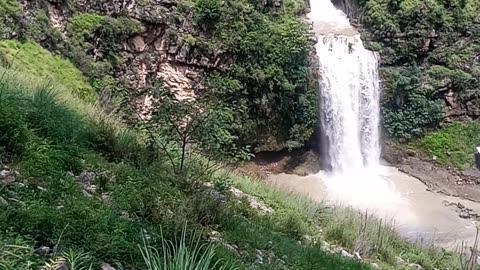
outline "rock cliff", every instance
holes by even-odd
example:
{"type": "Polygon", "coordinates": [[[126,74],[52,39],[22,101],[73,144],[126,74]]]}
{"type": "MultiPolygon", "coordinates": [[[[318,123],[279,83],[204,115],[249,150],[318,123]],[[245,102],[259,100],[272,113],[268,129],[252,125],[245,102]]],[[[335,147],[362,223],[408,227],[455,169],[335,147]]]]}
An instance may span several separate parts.
{"type": "MultiPolygon", "coordinates": [[[[306,11],[305,2],[301,0],[232,1],[206,0],[189,1],[177,0],[102,0],[98,1],[78,0],[6,0],[11,7],[0,12],[5,19],[0,22],[0,34],[9,39],[32,40],[54,53],[67,57],[87,76],[103,103],[109,103],[112,93],[126,89],[132,91],[147,89],[160,80],[181,100],[206,94],[230,110],[236,127],[231,131],[237,136],[239,145],[250,145],[259,151],[267,151],[301,147],[311,136],[318,120],[316,90],[309,81],[308,57],[311,46],[308,35],[308,26],[302,18],[306,11]]],[[[152,101],[146,98],[145,103],[152,101]]]]}

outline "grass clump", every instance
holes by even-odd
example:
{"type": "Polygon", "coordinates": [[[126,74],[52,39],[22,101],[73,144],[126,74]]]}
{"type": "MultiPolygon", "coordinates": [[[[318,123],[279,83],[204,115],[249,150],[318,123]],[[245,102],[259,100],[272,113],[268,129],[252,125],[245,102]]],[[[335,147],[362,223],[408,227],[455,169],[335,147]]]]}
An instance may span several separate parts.
{"type": "Polygon", "coordinates": [[[413,144],[414,147],[436,157],[436,161],[442,164],[451,166],[460,169],[466,169],[471,167],[474,163],[474,156],[476,149],[480,144],[480,123],[472,122],[468,122],[466,123],[456,123],[450,124],[425,136],[413,144]]]}
{"type": "Polygon", "coordinates": [[[190,240],[187,239],[187,230],[185,226],[179,239],[175,242],[161,238],[161,254],[158,250],[144,242],[143,246],[139,246],[144,260],[148,270],[208,270],[212,269],[225,270],[235,270],[236,268],[226,265],[220,265],[221,261],[215,259],[215,247],[212,243],[206,244],[202,244],[200,235],[193,233],[190,240]]]}

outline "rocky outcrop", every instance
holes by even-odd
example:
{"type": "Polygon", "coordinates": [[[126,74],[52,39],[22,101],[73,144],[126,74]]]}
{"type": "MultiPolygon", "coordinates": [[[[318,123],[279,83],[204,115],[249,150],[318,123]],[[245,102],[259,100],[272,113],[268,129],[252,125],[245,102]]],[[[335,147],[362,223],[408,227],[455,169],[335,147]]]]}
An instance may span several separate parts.
{"type": "Polygon", "coordinates": [[[360,5],[358,0],[332,0],[332,2],[335,6],[336,7],[341,10],[350,18],[356,20],[361,16],[361,5],[360,5]]]}
{"type": "Polygon", "coordinates": [[[116,17],[127,17],[141,23],[143,30],[119,44],[121,61],[115,72],[115,77],[120,79],[129,87],[133,89],[141,89],[151,85],[156,79],[163,79],[170,88],[181,98],[194,96],[194,89],[198,88],[206,71],[227,69],[235,60],[233,56],[229,55],[222,49],[208,50],[195,45],[195,40],[194,36],[199,34],[194,28],[191,12],[180,10],[179,2],[175,0],[102,0],[98,1],[78,0],[72,2],[70,6],[59,0],[51,0],[40,3],[39,2],[22,0],[21,4],[23,8],[23,21],[26,25],[33,24],[36,19],[38,10],[45,10],[48,16],[51,27],[61,32],[64,39],[66,39],[66,24],[76,14],[91,13],[116,17]]]}

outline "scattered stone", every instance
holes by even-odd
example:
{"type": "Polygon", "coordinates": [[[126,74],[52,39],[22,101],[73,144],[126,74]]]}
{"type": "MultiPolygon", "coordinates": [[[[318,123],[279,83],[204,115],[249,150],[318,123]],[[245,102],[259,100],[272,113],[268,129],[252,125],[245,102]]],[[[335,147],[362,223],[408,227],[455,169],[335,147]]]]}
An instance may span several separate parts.
{"type": "Polygon", "coordinates": [[[377,263],[371,263],[371,267],[374,269],[380,269],[377,263]]]}
{"type": "Polygon", "coordinates": [[[230,190],[231,194],[238,199],[242,199],[242,198],[246,197],[248,201],[251,208],[259,210],[261,213],[266,214],[271,214],[275,211],[273,209],[261,201],[257,198],[248,194],[246,194],[242,191],[236,188],[232,187],[230,190]]]}
{"type": "Polygon", "coordinates": [[[17,171],[7,169],[3,169],[5,170],[0,171],[0,183],[3,184],[9,184],[14,182],[19,174],[17,171]]]}
{"type": "Polygon", "coordinates": [[[94,196],[85,190],[82,190],[83,195],[86,197],[92,197],[94,196]]]}
{"type": "Polygon", "coordinates": [[[37,186],[37,190],[38,189],[43,192],[47,192],[47,189],[43,187],[39,186],[37,186]]]}
{"type": "Polygon", "coordinates": [[[79,176],[75,177],[75,178],[79,183],[83,189],[83,194],[88,197],[91,197],[96,191],[96,185],[93,184],[95,180],[96,176],[97,175],[93,172],[84,171],[79,176]]]}
{"type": "Polygon", "coordinates": [[[321,246],[321,250],[325,252],[329,252],[331,251],[330,246],[330,244],[328,242],[324,241],[322,241],[321,246]]]}
{"type": "Polygon", "coordinates": [[[351,254],[346,251],[347,250],[342,249],[340,252],[340,255],[343,257],[352,258],[353,260],[354,256],[354,255],[351,254]]]}
{"type": "Polygon", "coordinates": [[[359,261],[362,261],[362,258],[360,254],[358,253],[360,252],[354,252],[354,258],[359,261]]]}
{"type": "Polygon", "coordinates": [[[50,248],[47,246],[43,246],[39,247],[39,248],[35,250],[35,253],[41,256],[45,256],[49,255],[50,251],[50,248]]]}
{"type": "Polygon", "coordinates": [[[405,262],[401,257],[397,256],[395,258],[397,265],[404,265],[405,263],[405,262]]]}
{"type": "Polygon", "coordinates": [[[208,235],[209,239],[214,242],[221,242],[221,236],[219,232],[217,231],[212,230],[208,235]]]}
{"type": "Polygon", "coordinates": [[[233,245],[226,243],[222,242],[222,245],[231,252],[238,256],[242,255],[241,254],[240,250],[238,246],[233,244],[233,245]]]}
{"type": "Polygon", "coordinates": [[[418,264],[412,263],[408,265],[410,266],[409,267],[413,270],[423,270],[423,267],[418,264]]]}
{"type": "Polygon", "coordinates": [[[302,242],[306,244],[309,244],[313,242],[313,238],[309,235],[303,235],[302,238],[302,242]]]}
{"type": "Polygon", "coordinates": [[[107,263],[102,263],[101,268],[101,270],[117,270],[109,264],[107,263]]]}
{"type": "Polygon", "coordinates": [[[96,174],[93,172],[83,171],[80,175],[76,177],[76,180],[82,183],[86,184],[90,184],[95,181],[96,174]]]}
{"type": "Polygon", "coordinates": [[[263,255],[262,251],[257,249],[256,252],[256,263],[259,264],[263,264],[263,255]]]}
{"type": "Polygon", "coordinates": [[[111,195],[107,194],[102,194],[101,199],[102,203],[106,205],[109,205],[110,204],[112,200],[111,195]]]}

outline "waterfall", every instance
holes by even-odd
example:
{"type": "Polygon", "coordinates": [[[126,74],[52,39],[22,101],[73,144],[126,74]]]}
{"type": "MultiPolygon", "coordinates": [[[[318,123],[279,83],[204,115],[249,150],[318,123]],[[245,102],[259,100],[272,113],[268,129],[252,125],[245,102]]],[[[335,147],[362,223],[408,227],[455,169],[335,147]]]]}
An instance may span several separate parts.
{"type": "Polygon", "coordinates": [[[342,173],[348,170],[357,170],[368,167],[374,167],[378,165],[380,156],[379,129],[379,95],[378,60],[376,54],[364,48],[360,35],[356,31],[350,24],[345,14],[335,8],[329,0],[311,0],[312,11],[309,15],[314,24],[314,30],[319,37],[316,48],[320,61],[320,87],[322,128],[328,143],[328,158],[333,173],[342,173]]]}
{"type": "Polygon", "coordinates": [[[313,29],[318,39],[316,47],[319,60],[320,105],[322,128],[327,145],[327,159],[330,163],[331,171],[327,172],[320,171],[319,175],[325,185],[327,193],[327,200],[363,209],[373,209],[385,213],[389,213],[399,205],[403,203],[403,199],[396,191],[394,184],[383,176],[383,168],[379,163],[380,156],[379,107],[379,101],[380,91],[378,69],[378,58],[375,53],[364,48],[360,35],[356,29],[351,26],[348,18],[343,12],[335,8],[329,0],[310,0],[311,12],[308,16],[313,23],[313,29]]]}

